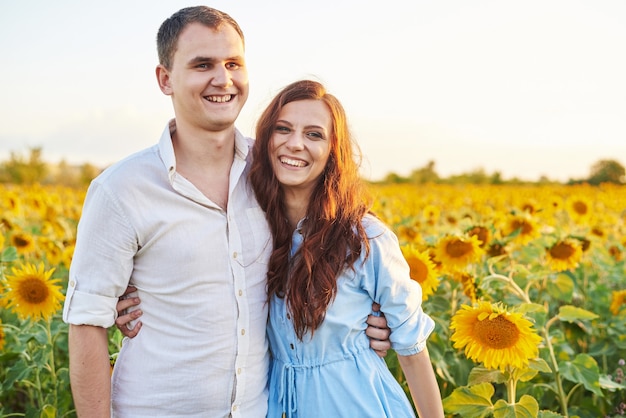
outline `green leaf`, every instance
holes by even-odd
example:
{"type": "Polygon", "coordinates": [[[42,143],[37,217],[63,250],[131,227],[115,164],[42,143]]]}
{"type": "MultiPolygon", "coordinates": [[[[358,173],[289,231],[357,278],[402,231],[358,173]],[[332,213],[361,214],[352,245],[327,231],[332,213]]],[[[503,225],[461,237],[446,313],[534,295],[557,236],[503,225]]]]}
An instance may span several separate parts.
{"type": "Polygon", "coordinates": [[[599,379],[599,383],[601,387],[601,388],[606,389],[612,392],[613,392],[617,390],[621,390],[626,389],[626,384],[624,384],[616,382],[609,377],[605,375],[601,375],[599,379]]]}
{"type": "Polygon", "coordinates": [[[529,362],[529,368],[539,371],[539,372],[550,373],[552,372],[552,370],[548,364],[544,359],[540,358],[535,358],[537,359],[530,359],[529,362]]]}
{"type": "Polygon", "coordinates": [[[516,368],[513,373],[513,375],[515,379],[520,381],[525,382],[532,380],[538,373],[538,371],[534,369],[527,367],[529,368],[516,368]]]}
{"type": "Polygon", "coordinates": [[[601,397],[603,396],[600,386],[599,379],[599,369],[596,361],[590,356],[586,354],[578,354],[572,362],[567,362],[559,363],[559,370],[564,378],[575,383],[582,383],[586,389],[601,397]]]}
{"type": "Polygon", "coordinates": [[[25,379],[34,369],[34,367],[28,365],[22,360],[21,360],[17,362],[16,361],[15,365],[8,369],[5,380],[2,385],[2,390],[10,390],[15,382],[21,381],[25,379]]]}
{"type": "Polygon", "coordinates": [[[40,414],[40,418],[55,418],[57,415],[57,409],[52,405],[47,404],[43,407],[41,412],[40,414]]]}
{"type": "Polygon", "coordinates": [[[599,317],[598,315],[592,312],[570,305],[560,307],[558,317],[561,321],[570,322],[570,323],[574,322],[578,320],[590,320],[595,319],[599,317]]]}
{"type": "Polygon", "coordinates": [[[547,291],[554,299],[566,302],[571,303],[573,294],[574,286],[574,281],[568,276],[564,274],[560,274],[553,280],[547,280],[547,291]]]}
{"type": "Polygon", "coordinates": [[[535,398],[524,394],[518,403],[511,405],[502,399],[498,400],[494,406],[494,410],[493,414],[495,418],[535,418],[538,416],[539,406],[535,398]]]}
{"type": "Polygon", "coordinates": [[[444,409],[447,413],[454,414],[458,414],[463,417],[483,418],[488,416],[492,413],[493,407],[491,400],[495,390],[491,384],[486,382],[470,387],[464,386],[455,389],[452,394],[443,400],[444,409]]]}
{"type": "Polygon", "coordinates": [[[480,366],[478,366],[473,368],[470,372],[468,379],[468,386],[473,386],[482,383],[487,382],[492,383],[503,383],[507,381],[507,378],[502,371],[487,368],[480,366]]]}
{"type": "Polygon", "coordinates": [[[4,250],[0,256],[0,262],[11,262],[16,260],[18,256],[16,247],[12,246],[9,246],[4,250]]]}
{"type": "Polygon", "coordinates": [[[524,314],[531,312],[538,312],[543,313],[547,312],[547,310],[545,306],[540,304],[534,303],[522,303],[515,307],[515,311],[524,314]]]}
{"type": "Polygon", "coordinates": [[[538,418],[563,418],[563,415],[551,411],[543,410],[541,411],[539,411],[538,418]]]}

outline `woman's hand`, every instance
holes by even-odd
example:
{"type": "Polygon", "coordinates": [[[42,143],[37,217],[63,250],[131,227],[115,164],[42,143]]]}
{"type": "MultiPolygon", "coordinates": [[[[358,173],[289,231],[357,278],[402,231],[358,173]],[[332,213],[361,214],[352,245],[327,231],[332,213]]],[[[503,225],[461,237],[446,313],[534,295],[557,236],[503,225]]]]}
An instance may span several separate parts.
{"type": "Polygon", "coordinates": [[[116,308],[118,315],[115,324],[125,337],[134,338],[140,330],[142,325],[141,321],[137,321],[133,328],[129,328],[130,322],[138,319],[143,313],[140,308],[127,313],[128,308],[139,305],[140,301],[139,297],[130,295],[138,290],[134,287],[130,285],[119,299],[116,308]]]}
{"type": "MultiPolygon", "coordinates": [[[[370,340],[370,347],[382,358],[386,356],[388,350],[391,349],[391,344],[389,338],[391,331],[388,327],[386,319],[383,313],[380,313],[380,316],[373,315],[369,315],[366,322],[368,325],[365,332],[370,340]]],[[[371,309],[375,312],[379,312],[381,306],[374,302],[371,309]]]]}

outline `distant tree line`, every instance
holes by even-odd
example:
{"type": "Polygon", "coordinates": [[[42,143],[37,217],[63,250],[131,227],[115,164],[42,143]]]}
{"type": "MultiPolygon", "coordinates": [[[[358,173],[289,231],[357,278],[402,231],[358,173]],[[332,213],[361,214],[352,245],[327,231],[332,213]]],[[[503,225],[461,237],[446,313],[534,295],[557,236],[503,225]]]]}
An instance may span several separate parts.
{"type": "MultiPolygon", "coordinates": [[[[503,179],[501,172],[497,171],[491,174],[486,173],[484,169],[480,168],[469,172],[450,176],[445,178],[438,175],[435,169],[435,161],[429,161],[425,166],[415,169],[406,177],[401,176],[395,173],[390,173],[381,181],[376,183],[390,184],[397,183],[424,184],[428,183],[441,184],[551,184],[556,184],[561,182],[551,180],[543,175],[539,180],[534,182],[520,179],[515,177],[507,180],[503,179]]],[[[589,177],[582,179],[570,179],[565,184],[577,184],[586,183],[592,185],[598,185],[603,183],[626,184],[626,169],[617,160],[600,160],[592,165],[589,177]]]]}
{"type": "Polygon", "coordinates": [[[28,185],[35,184],[49,184],[62,185],[70,187],[82,187],[88,185],[102,170],[91,164],[87,163],[80,165],[70,165],[64,160],[57,164],[46,163],[42,157],[42,149],[40,146],[29,149],[28,155],[25,156],[15,152],[11,152],[8,161],[0,162],[0,183],[24,184],[28,185]]]}
{"type": "MultiPolygon", "coordinates": [[[[0,183],[27,184],[55,184],[73,187],[82,187],[87,185],[103,170],[87,162],[81,165],[70,165],[65,161],[55,164],[47,163],[42,159],[42,147],[29,148],[29,154],[25,156],[12,151],[9,160],[4,162],[0,162],[0,183]]],[[[560,182],[553,181],[544,176],[535,182],[513,178],[505,180],[499,171],[489,174],[481,168],[465,173],[450,176],[445,178],[438,175],[435,169],[435,161],[429,161],[424,167],[414,169],[406,178],[395,173],[389,173],[383,180],[376,183],[390,184],[397,183],[426,184],[426,183],[445,184],[555,184],[560,182]]],[[[600,160],[592,165],[589,177],[582,179],[570,179],[566,184],[574,184],[587,183],[591,185],[598,185],[603,183],[626,184],[626,171],[623,165],[615,160],[600,160]]]]}

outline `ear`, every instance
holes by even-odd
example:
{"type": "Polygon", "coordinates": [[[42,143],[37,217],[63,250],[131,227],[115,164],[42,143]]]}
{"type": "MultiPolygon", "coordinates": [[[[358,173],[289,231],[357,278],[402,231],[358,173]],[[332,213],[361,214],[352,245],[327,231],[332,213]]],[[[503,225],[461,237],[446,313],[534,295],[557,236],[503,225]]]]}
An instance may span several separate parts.
{"type": "Polygon", "coordinates": [[[166,95],[171,95],[172,93],[171,80],[170,73],[163,65],[159,64],[156,68],[156,75],[159,86],[162,92],[166,95]]]}

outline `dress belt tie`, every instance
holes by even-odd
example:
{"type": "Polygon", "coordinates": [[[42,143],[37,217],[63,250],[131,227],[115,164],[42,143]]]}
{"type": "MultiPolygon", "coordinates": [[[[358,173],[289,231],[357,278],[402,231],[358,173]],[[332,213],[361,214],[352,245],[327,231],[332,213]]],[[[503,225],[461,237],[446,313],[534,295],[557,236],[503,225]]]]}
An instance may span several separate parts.
{"type": "Polygon", "coordinates": [[[282,415],[290,418],[297,408],[295,385],[295,373],[293,365],[284,363],[281,369],[280,387],[278,394],[279,402],[281,405],[284,412],[287,413],[282,415]]]}

